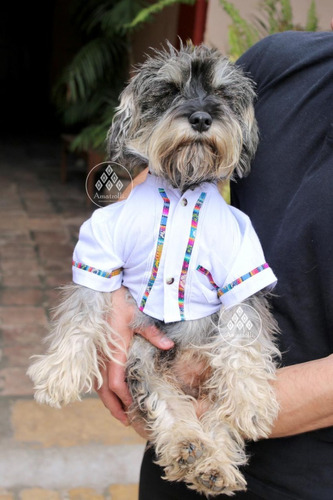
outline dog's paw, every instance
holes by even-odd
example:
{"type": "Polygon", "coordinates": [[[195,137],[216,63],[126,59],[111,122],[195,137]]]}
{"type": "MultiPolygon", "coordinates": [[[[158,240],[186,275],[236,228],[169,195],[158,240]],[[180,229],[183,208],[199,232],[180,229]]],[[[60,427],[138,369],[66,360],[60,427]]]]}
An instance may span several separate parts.
{"type": "Polygon", "coordinates": [[[195,468],[207,455],[207,447],[197,438],[193,438],[172,443],[170,442],[159,455],[158,464],[163,467],[165,474],[165,478],[170,481],[176,481],[183,480],[188,474],[192,474],[195,468]]]}
{"type": "Polygon", "coordinates": [[[218,493],[222,493],[223,490],[225,485],[222,477],[219,471],[214,469],[204,473],[200,474],[196,479],[200,485],[210,492],[218,493]]]}
{"type": "Polygon", "coordinates": [[[180,446],[180,451],[179,456],[176,460],[179,466],[183,468],[191,466],[199,459],[203,456],[204,450],[204,445],[200,442],[196,442],[184,441],[180,446]]]}
{"type": "Polygon", "coordinates": [[[237,467],[230,463],[223,466],[218,462],[214,460],[213,460],[203,462],[192,477],[188,476],[185,480],[189,484],[190,488],[195,490],[198,492],[203,493],[207,496],[213,496],[221,494],[232,495],[236,491],[246,490],[246,483],[245,479],[237,467]]]}

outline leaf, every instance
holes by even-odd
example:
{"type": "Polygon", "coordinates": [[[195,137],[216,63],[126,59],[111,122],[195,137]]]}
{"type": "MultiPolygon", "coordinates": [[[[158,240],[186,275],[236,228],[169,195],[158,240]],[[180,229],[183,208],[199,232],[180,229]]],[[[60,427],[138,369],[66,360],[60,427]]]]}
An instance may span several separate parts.
{"type": "Polygon", "coordinates": [[[104,14],[101,24],[101,28],[103,32],[106,36],[111,36],[117,32],[121,33],[125,33],[131,28],[131,24],[133,20],[138,14],[140,11],[144,10],[148,2],[143,0],[139,1],[125,0],[120,0],[114,7],[104,14]]]}
{"type": "Polygon", "coordinates": [[[118,100],[118,96],[115,91],[115,90],[108,87],[93,93],[90,98],[83,101],[77,101],[69,106],[59,108],[64,124],[69,125],[74,125],[80,123],[91,123],[100,119],[106,108],[111,106],[113,109],[117,104],[118,100]]]}
{"type": "Polygon", "coordinates": [[[228,27],[228,32],[230,56],[232,59],[236,59],[256,42],[267,35],[288,30],[297,30],[316,31],[318,28],[318,21],[315,0],[312,1],[308,14],[308,20],[305,28],[293,22],[293,14],[290,0],[262,0],[259,5],[261,13],[254,16],[254,23],[252,24],[242,18],[239,12],[234,5],[226,0],[220,0],[221,5],[232,21],[232,25],[228,27]]]}
{"type": "Polygon", "coordinates": [[[141,10],[136,16],[126,27],[132,29],[144,23],[151,21],[153,18],[153,16],[160,12],[167,7],[177,4],[181,3],[182,4],[194,5],[197,0],[159,0],[153,4],[141,10]]]}
{"type": "Polygon", "coordinates": [[[293,15],[290,0],[280,0],[281,2],[281,11],[283,23],[285,24],[287,30],[292,29],[293,25],[293,15]]]}
{"type": "Polygon", "coordinates": [[[70,147],[71,151],[81,151],[89,149],[95,149],[105,151],[105,143],[107,135],[114,113],[114,109],[110,108],[104,118],[100,123],[87,126],[80,131],[76,136],[70,147]]]}
{"type": "Polygon", "coordinates": [[[312,0],[309,10],[307,14],[307,18],[306,27],[305,26],[306,31],[317,31],[318,29],[319,24],[318,19],[316,7],[316,4],[314,0],[312,0]]]}
{"type": "Polygon", "coordinates": [[[261,38],[256,28],[249,23],[244,19],[242,17],[239,12],[234,5],[226,0],[220,0],[220,3],[225,11],[233,21],[233,25],[229,27],[229,32],[230,54],[233,59],[237,59],[244,51],[255,43],[261,38]]]}
{"type": "Polygon", "coordinates": [[[62,101],[64,86],[66,89],[66,99],[68,103],[73,103],[80,99],[83,100],[88,98],[93,90],[98,86],[98,82],[106,76],[113,67],[115,72],[120,64],[125,45],[124,41],[119,38],[115,44],[113,40],[100,37],[92,40],[82,47],[60,77],[54,90],[54,95],[57,103],[62,101]]]}

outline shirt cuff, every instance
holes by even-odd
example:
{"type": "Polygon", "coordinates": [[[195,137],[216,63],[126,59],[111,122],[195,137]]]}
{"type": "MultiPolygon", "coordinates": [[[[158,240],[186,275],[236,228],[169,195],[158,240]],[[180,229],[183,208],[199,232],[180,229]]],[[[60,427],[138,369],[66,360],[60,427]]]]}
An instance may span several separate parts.
{"type": "Polygon", "coordinates": [[[220,300],[225,307],[228,308],[240,303],[252,295],[268,287],[272,289],[278,281],[270,266],[251,276],[243,281],[237,280],[226,286],[220,289],[220,300]]]}
{"type": "Polygon", "coordinates": [[[113,271],[105,271],[101,270],[82,264],[73,261],[72,274],[74,283],[87,287],[96,291],[103,292],[110,292],[114,291],[118,289],[122,286],[122,282],[123,276],[122,269],[118,269],[113,271]]]}

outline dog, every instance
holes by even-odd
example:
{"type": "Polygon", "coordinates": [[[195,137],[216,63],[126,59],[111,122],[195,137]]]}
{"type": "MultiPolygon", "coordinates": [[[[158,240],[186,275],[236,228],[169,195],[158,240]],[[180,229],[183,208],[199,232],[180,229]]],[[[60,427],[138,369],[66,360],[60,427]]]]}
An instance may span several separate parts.
{"type": "Polygon", "coordinates": [[[123,285],[128,288],[128,301],[136,304],[137,313],[132,327],[135,331],[148,325],[156,325],[175,342],[171,351],[160,351],[139,335],[134,336],[128,355],[126,375],[133,402],[129,412],[131,418],[143,421],[156,451],[157,461],[169,481],[184,481],[188,487],[207,496],[233,495],[235,491],[246,489],[246,481],[240,469],[247,462],[246,441],[267,437],[278,414],[278,405],[271,383],[275,376],[279,355],[276,343],[277,325],[271,313],[267,296],[276,279],[265,260],[257,237],[247,216],[224,203],[215,183],[247,175],[258,144],[258,132],[253,105],[255,93],[251,80],[235,65],[217,51],[203,46],[186,45],[177,50],[168,43],[167,48],[157,51],[140,66],[121,95],[121,99],[107,138],[110,159],[131,169],[148,166],[150,172],[142,185],[135,188],[127,200],[96,211],[82,227],[73,262],[74,285],[67,286],[64,299],[58,308],[49,340],[50,346],[46,354],[37,357],[27,372],[35,384],[35,400],[56,407],[80,399],[80,394],[102,384],[99,368],[121,344],[121,339],[111,327],[107,317],[112,314],[112,291],[123,285]]]}

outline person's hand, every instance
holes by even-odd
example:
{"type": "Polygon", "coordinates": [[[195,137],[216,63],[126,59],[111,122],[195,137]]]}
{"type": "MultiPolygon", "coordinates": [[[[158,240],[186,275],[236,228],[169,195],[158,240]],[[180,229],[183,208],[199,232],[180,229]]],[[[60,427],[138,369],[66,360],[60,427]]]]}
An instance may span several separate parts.
{"type": "MultiPolygon", "coordinates": [[[[129,327],[134,317],[136,304],[131,304],[126,299],[127,289],[123,287],[112,293],[112,317],[110,321],[112,328],[117,331],[123,340],[124,349],[115,350],[113,346],[114,357],[115,361],[111,360],[105,363],[105,367],[100,368],[103,380],[103,384],[100,388],[96,388],[98,394],[103,403],[109,410],[113,416],[125,425],[130,424],[126,411],[132,401],[130,393],[125,380],[125,365],[127,357],[127,352],[134,334],[134,331],[129,327]]],[[[163,350],[167,350],[173,347],[174,343],[153,325],[143,330],[135,332],[141,335],[158,348],[163,350]]],[[[142,435],[142,433],[134,424],[134,428],[142,435]]]]}

